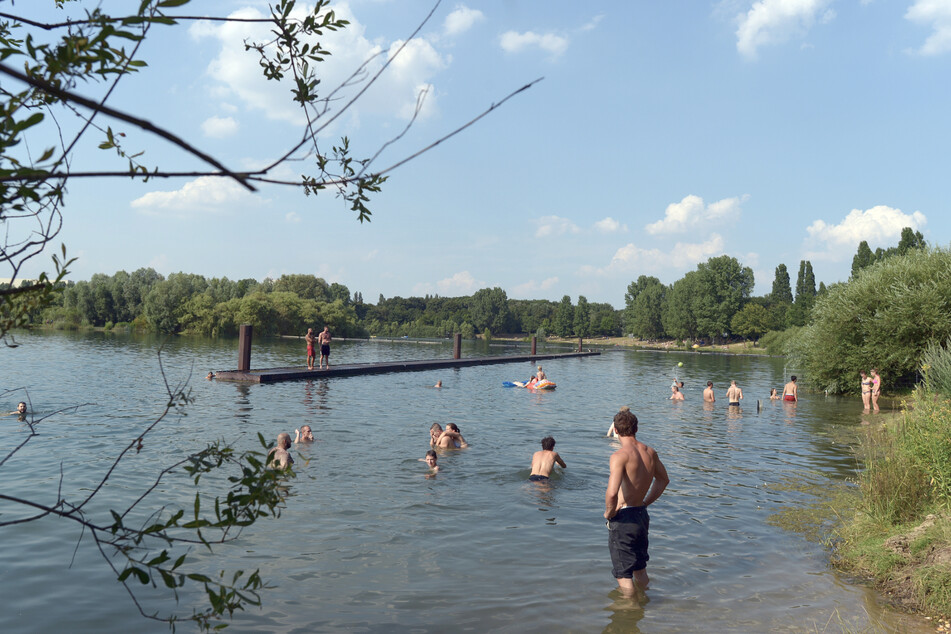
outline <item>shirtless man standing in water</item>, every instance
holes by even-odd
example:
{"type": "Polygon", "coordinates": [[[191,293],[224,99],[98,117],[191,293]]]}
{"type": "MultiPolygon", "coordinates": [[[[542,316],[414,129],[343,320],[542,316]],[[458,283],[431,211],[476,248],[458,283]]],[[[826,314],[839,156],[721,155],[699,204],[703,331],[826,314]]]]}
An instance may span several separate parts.
{"type": "Polygon", "coordinates": [[[794,374],[788,383],[784,386],[783,395],[783,401],[798,402],[797,385],[797,378],[794,374]]]}
{"type": "Polygon", "coordinates": [[[740,402],[743,398],[742,390],[737,386],[735,380],[731,380],[731,384],[726,394],[729,406],[739,406],[740,402]]]}
{"type": "Polygon", "coordinates": [[[609,533],[609,547],[613,568],[612,572],[622,593],[629,596],[635,594],[635,582],[642,589],[647,587],[649,580],[647,573],[649,516],[646,508],[660,497],[669,483],[667,472],[655,451],[635,438],[638,424],[636,416],[629,411],[619,411],[614,420],[621,446],[610,458],[610,475],[605,497],[605,516],[609,533]]]}

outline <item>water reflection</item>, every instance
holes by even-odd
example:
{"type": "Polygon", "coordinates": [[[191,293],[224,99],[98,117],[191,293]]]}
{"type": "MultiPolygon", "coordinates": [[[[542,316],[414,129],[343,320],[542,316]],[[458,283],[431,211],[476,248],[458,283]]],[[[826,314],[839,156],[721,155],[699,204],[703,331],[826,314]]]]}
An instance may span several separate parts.
{"type": "Polygon", "coordinates": [[[621,634],[632,633],[636,634],[642,631],[637,625],[645,617],[645,607],[649,604],[650,600],[646,592],[638,589],[633,596],[625,595],[616,588],[609,595],[613,602],[604,609],[610,612],[610,623],[602,630],[603,634],[621,634]]]}

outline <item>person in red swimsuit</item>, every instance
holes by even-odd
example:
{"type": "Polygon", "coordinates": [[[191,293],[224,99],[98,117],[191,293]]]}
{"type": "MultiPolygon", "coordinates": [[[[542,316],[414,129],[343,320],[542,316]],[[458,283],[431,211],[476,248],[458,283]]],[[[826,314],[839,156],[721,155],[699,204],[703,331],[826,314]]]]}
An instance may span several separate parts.
{"type": "Polygon", "coordinates": [[[313,329],[308,327],[307,333],[304,338],[307,344],[307,370],[313,370],[316,358],[315,351],[315,343],[317,339],[313,334],[313,329]]]}
{"type": "Polygon", "coordinates": [[[796,380],[797,382],[797,377],[793,374],[790,381],[785,385],[783,393],[783,400],[785,401],[798,402],[797,387],[796,380]]]}

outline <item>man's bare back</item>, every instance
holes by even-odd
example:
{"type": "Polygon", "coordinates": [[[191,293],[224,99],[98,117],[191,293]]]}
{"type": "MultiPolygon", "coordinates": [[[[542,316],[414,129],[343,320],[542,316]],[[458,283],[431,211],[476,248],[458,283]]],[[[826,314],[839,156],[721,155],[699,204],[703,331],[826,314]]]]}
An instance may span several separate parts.
{"type": "Polygon", "coordinates": [[[535,476],[550,477],[553,468],[556,463],[565,469],[567,465],[557,452],[553,451],[540,450],[533,454],[532,463],[532,469],[531,476],[535,476]]]}
{"type": "Polygon", "coordinates": [[[661,496],[670,481],[666,469],[654,450],[636,439],[637,419],[630,411],[621,411],[615,417],[614,421],[621,447],[610,457],[610,474],[605,496],[605,517],[608,521],[609,541],[614,576],[621,591],[627,594],[633,594],[635,590],[634,581],[642,588],[646,587],[649,580],[646,573],[649,518],[646,508],[661,496]]]}

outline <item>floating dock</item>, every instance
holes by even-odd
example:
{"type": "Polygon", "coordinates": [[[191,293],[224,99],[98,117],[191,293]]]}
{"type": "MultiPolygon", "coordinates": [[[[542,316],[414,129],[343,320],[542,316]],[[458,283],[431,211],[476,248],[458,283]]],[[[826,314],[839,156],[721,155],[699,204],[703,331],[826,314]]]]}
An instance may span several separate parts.
{"type": "Polygon", "coordinates": [[[474,366],[513,363],[534,363],[538,361],[576,357],[599,356],[601,352],[587,352],[499,356],[485,357],[460,358],[333,365],[327,369],[319,369],[309,370],[305,367],[291,367],[225,371],[219,371],[215,373],[217,380],[259,383],[271,383],[287,381],[337,377],[345,377],[398,372],[413,372],[474,366]]]}

